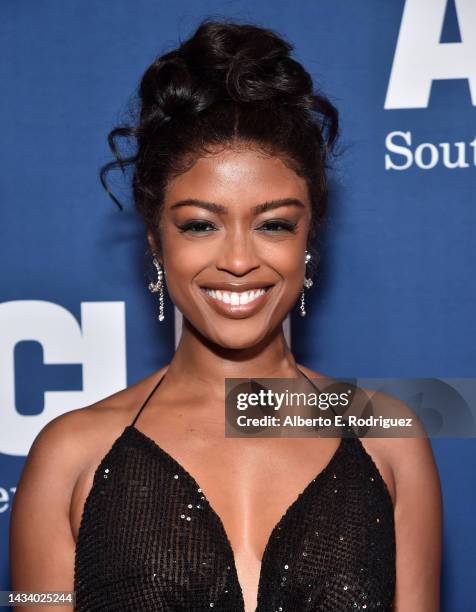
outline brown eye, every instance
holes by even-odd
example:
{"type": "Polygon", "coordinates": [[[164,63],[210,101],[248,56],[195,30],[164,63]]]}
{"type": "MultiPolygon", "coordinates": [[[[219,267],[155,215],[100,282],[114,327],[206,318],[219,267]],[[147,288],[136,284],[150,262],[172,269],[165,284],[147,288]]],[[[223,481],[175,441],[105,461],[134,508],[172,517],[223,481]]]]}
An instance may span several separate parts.
{"type": "Polygon", "coordinates": [[[294,224],[287,221],[281,220],[272,220],[274,221],[269,221],[265,223],[261,227],[261,229],[265,229],[265,231],[275,231],[279,232],[286,231],[294,233],[297,224],[295,222],[294,224]]]}
{"type": "Polygon", "coordinates": [[[210,227],[216,229],[211,223],[204,221],[192,221],[178,226],[182,232],[203,233],[210,233],[205,228],[210,227]]]}

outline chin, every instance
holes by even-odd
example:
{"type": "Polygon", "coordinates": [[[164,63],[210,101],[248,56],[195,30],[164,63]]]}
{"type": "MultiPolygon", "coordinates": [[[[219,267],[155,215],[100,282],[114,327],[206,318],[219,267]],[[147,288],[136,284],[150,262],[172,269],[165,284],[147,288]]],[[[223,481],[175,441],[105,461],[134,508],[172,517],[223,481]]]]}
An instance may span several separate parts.
{"type": "Polygon", "coordinates": [[[248,332],[238,329],[234,331],[227,330],[225,326],[220,330],[214,329],[212,333],[208,334],[205,334],[208,339],[223,348],[227,349],[240,350],[254,347],[258,344],[271,333],[270,329],[261,330],[261,333],[257,333],[259,330],[250,328],[248,332]]]}

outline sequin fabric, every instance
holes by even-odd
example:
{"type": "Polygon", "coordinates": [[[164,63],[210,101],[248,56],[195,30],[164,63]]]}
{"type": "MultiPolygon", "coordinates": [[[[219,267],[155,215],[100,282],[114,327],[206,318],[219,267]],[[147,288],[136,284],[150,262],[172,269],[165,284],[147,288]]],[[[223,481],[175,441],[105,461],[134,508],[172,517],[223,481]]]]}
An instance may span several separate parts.
{"type": "MultiPolygon", "coordinates": [[[[74,584],[77,612],[113,611],[200,612],[205,611],[244,612],[244,602],[231,546],[222,522],[196,481],[175,459],[133,425],[141,411],[115,441],[96,470],[91,490],[85,502],[76,546],[74,584]]],[[[391,610],[395,586],[395,539],[393,505],[387,488],[375,464],[356,436],[343,438],[327,466],[303,490],[272,531],[262,559],[256,612],[337,612],[361,610],[381,612],[391,610]]],[[[144,403],[142,409],[161,381],[163,376],[144,403]]]]}

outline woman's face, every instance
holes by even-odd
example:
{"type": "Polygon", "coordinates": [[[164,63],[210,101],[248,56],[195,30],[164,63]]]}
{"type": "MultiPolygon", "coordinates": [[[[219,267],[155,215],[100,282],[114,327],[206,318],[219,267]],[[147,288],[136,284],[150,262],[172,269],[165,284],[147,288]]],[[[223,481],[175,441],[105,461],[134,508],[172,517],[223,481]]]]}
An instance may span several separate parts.
{"type": "MultiPolygon", "coordinates": [[[[224,348],[240,349],[254,346],[273,331],[283,320],[295,303],[302,289],[305,270],[304,258],[311,217],[311,209],[306,182],[278,158],[265,156],[252,148],[228,149],[198,160],[191,169],[169,182],[166,192],[160,230],[162,250],[159,254],[165,270],[166,286],[174,303],[188,321],[205,337],[224,348]]],[[[157,251],[151,232],[147,235],[151,247],[157,251]]]]}

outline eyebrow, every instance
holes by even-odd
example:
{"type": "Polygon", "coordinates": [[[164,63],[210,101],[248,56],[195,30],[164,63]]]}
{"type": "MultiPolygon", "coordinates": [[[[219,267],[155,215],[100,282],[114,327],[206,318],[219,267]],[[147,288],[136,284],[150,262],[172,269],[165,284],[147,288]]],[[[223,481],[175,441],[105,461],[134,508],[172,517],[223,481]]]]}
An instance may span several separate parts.
{"type": "MultiPolygon", "coordinates": [[[[227,214],[228,210],[225,206],[215,203],[191,198],[178,201],[171,205],[170,209],[180,208],[186,206],[193,206],[205,209],[213,213],[220,214],[220,213],[227,214]]],[[[284,198],[261,203],[251,208],[251,211],[255,214],[259,214],[268,210],[271,210],[285,206],[292,206],[300,208],[305,208],[304,204],[301,200],[294,198],[284,198]]]]}

